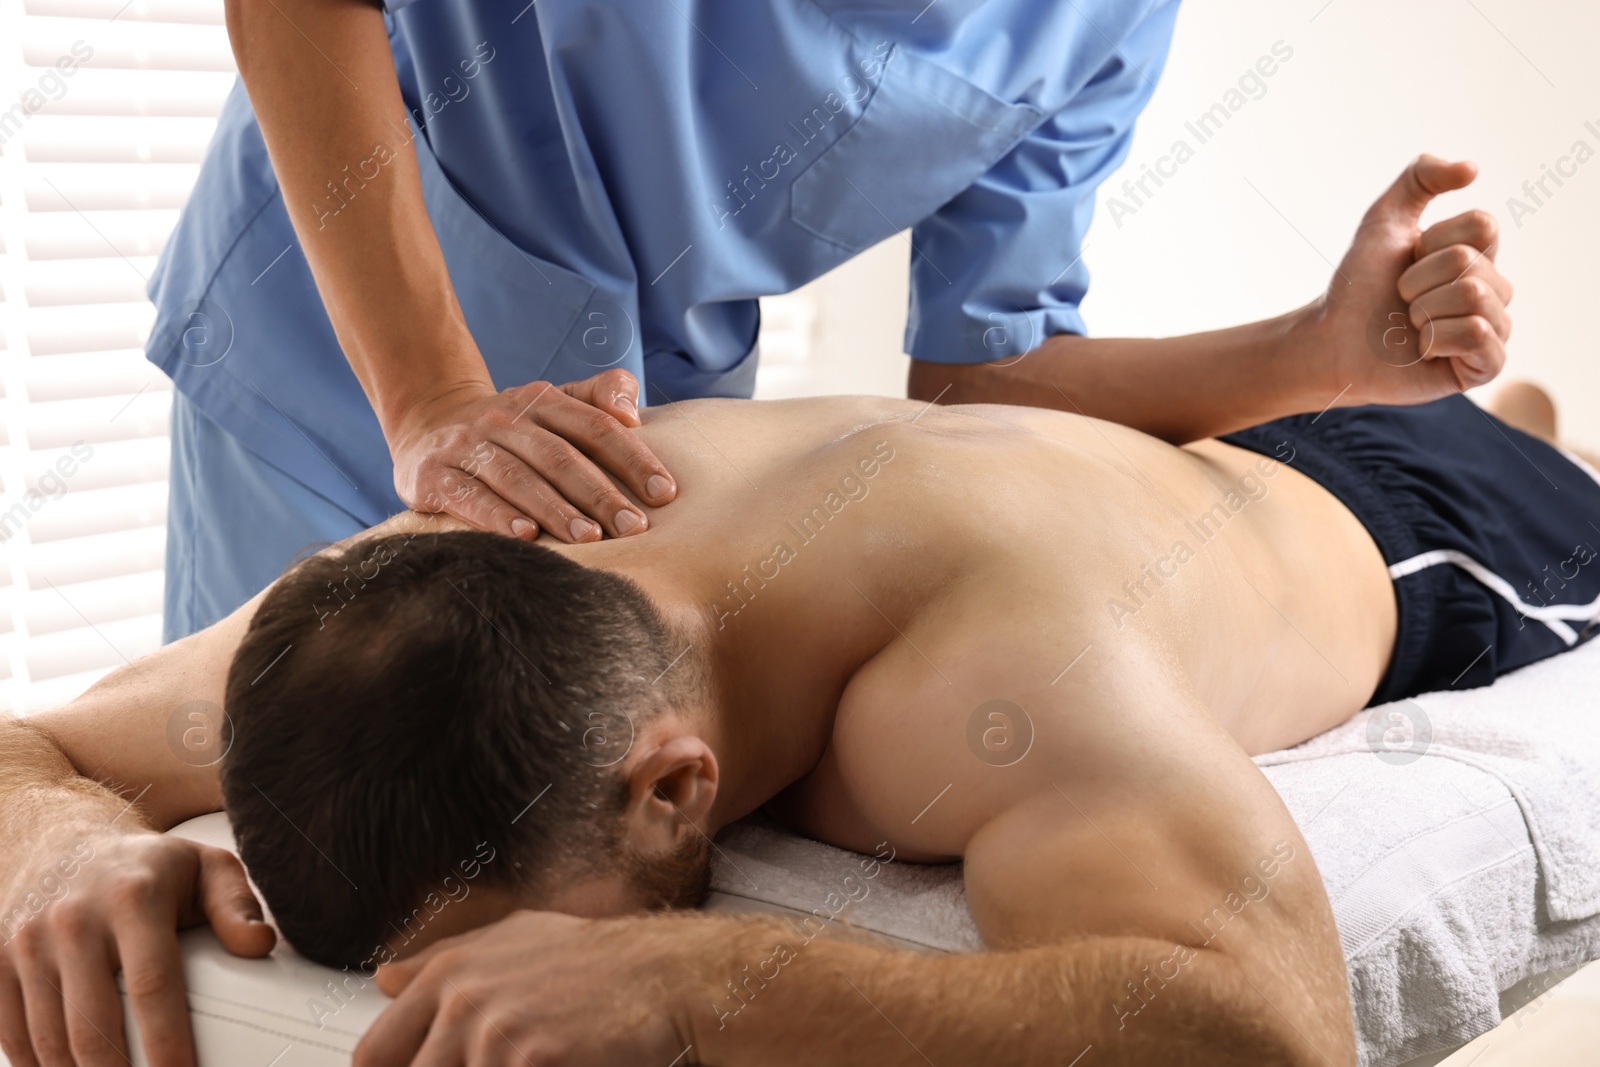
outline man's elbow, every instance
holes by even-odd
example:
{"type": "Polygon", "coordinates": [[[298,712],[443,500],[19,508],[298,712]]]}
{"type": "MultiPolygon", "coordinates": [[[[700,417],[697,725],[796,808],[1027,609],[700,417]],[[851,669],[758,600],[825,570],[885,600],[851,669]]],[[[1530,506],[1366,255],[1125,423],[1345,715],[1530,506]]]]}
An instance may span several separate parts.
{"type": "Polygon", "coordinates": [[[1270,1007],[1263,1012],[1247,1010],[1238,1012],[1225,1023],[1216,1043],[1223,1047],[1214,1048],[1213,1053],[1226,1053],[1208,1061],[1234,1063],[1251,1067],[1355,1067],[1357,1062],[1353,1042],[1334,1040],[1315,1041],[1270,1007]]]}
{"type": "Polygon", "coordinates": [[[70,779],[79,773],[73,762],[55,737],[41,723],[0,712],[0,791],[62,782],[70,779]]]}
{"type": "Polygon", "coordinates": [[[1235,1044],[1241,1062],[1299,1067],[1356,1067],[1357,1055],[1353,1022],[1347,997],[1331,995],[1334,985],[1343,993],[1342,972],[1337,983],[1317,983],[1323,987],[1321,994],[1309,984],[1286,975],[1266,976],[1257,968],[1253,979],[1242,963],[1225,958],[1214,958],[1213,963],[1215,1006],[1223,1020],[1221,1040],[1235,1044]]]}

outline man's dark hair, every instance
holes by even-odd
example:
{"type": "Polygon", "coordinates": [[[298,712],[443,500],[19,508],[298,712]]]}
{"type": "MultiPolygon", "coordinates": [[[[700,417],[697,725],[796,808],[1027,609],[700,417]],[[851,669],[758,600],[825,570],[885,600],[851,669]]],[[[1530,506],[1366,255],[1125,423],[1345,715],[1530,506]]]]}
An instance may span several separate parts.
{"type": "Polygon", "coordinates": [[[297,562],[265,597],[232,661],[225,697],[234,736],[221,768],[222,790],[241,856],[285,935],[304,955],[334,966],[367,966],[383,943],[423,922],[464,884],[540,892],[566,879],[607,871],[627,871],[663,904],[690,906],[704,898],[708,873],[704,847],[651,874],[621,843],[627,784],[617,770],[639,726],[675,699],[665,676],[675,654],[664,620],[638,586],[621,576],[580,565],[547,548],[490,533],[453,532],[373,538],[297,562]]]}

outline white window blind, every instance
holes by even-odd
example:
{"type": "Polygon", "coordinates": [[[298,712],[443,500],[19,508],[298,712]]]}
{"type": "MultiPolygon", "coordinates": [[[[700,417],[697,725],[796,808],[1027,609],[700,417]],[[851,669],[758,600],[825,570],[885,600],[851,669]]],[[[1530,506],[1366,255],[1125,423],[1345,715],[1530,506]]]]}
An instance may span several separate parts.
{"type": "Polygon", "coordinates": [[[144,287],[195,178],[234,70],[218,0],[0,0],[0,432],[0,707],[26,713],[70,700],[108,670],[159,646],[171,386],[141,353],[154,317],[144,287]]]}

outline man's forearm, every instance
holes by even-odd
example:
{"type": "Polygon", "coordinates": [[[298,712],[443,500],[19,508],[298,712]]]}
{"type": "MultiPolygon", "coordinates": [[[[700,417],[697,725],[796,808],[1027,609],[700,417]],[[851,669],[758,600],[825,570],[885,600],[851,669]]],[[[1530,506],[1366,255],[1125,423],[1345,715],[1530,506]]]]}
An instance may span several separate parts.
{"type": "Polygon", "coordinates": [[[697,974],[702,1003],[686,1003],[687,1026],[700,1062],[725,1067],[797,1067],[814,1063],[870,1067],[1004,1063],[1013,1067],[1063,1067],[1092,1047],[1096,1064],[1354,1064],[1352,1035],[1328,1032],[1281,983],[1250,983],[1237,963],[1219,953],[1135,937],[1099,938],[1014,951],[940,955],[886,949],[824,937],[810,942],[791,925],[761,919],[742,926],[697,974]]]}
{"type": "Polygon", "coordinates": [[[287,208],[341,346],[391,440],[398,421],[413,405],[463,385],[488,385],[489,374],[467,328],[425,206],[406,108],[402,99],[379,5],[363,0],[227,0],[226,9],[236,60],[259,122],[287,208]]]}
{"type": "Polygon", "coordinates": [[[166,829],[182,820],[221,807],[214,767],[201,766],[212,757],[173,748],[170,721],[192,709],[205,720],[199,724],[184,720],[180,734],[200,726],[217,752],[227,665],[256,605],[254,600],[214,626],[112,672],[67,706],[26,719],[0,718],[0,900],[12,898],[11,873],[51,868],[55,853],[66,854],[69,844],[107,835],[166,829]]]}
{"type": "Polygon", "coordinates": [[[1093,338],[1067,334],[1053,336],[1027,354],[992,363],[960,365],[913,361],[908,390],[913,398],[946,403],[999,403],[1055,408],[1124,424],[1177,444],[1223,434],[1302,411],[1316,411],[1335,400],[1340,388],[1310,355],[1317,323],[1317,304],[1274,319],[1206,333],[1159,339],[1093,338]]]}
{"type": "Polygon", "coordinates": [[[0,871],[21,870],[32,849],[52,847],[57,837],[167,829],[189,817],[221,809],[215,764],[222,754],[224,689],[228,665],[259,600],[259,596],[213,626],[115,670],[68,705],[31,718],[0,721],[0,871]]]}
{"type": "MultiPolygon", "coordinates": [[[[108,788],[82,778],[49,735],[26,721],[10,717],[0,719],[0,900],[15,897],[11,882],[23,872],[54,867],[54,857],[36,852],[60,852],[64,861],[71,861],[70,843],[117,824],[131,831],[144,825],[138,813],[128,813],[128,803],[108,788]]],[[[15,930],[0,927],[0,941],[8,940],[15,930]]]]}

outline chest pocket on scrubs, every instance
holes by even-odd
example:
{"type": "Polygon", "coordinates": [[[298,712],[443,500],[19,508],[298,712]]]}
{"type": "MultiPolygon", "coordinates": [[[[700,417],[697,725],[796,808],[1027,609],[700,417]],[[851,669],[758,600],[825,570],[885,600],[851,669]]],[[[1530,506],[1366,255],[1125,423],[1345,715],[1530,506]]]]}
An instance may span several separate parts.
{"type": "Polygon", "coordinates": [[[446,175],[424,135],[414,140],[426,204],[467,324],[499,389],[541,379],[594,292],[596,286],[583,276],[524,251],[489,222],[446,175]]]}
{"type": "Polygon", "coordinates": [[[982,176],[1043,118],[1041,112],[1025,104],[1007,104],[965,79],[902,47],[890,54],[881,81],[857,121],[795,180],[791,195],[791,217],[798,225],[854,254],[927,217],[982,176]]]}

